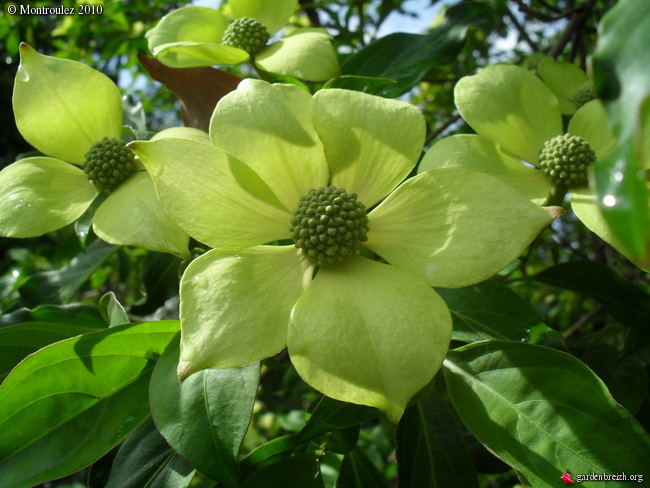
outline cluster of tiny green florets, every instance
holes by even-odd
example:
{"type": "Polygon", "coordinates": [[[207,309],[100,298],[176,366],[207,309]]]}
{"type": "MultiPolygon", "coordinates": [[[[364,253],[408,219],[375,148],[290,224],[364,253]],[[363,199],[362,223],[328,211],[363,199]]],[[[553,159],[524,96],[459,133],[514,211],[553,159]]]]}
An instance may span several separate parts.
{"type": "Polygon", "coordinates": [[[353,193],[348,193],[343,189],[330,186],[317,189],[310,189],[307,195],[302,196],[291,220],[291,236],[295,243],[296,247],[302,249],[303,254],[316,264],[326,264],[343,261],[347,257],[355,253],[367,239],[368,223],[365,206],[357,200],[357,195],[353,193]]]}
{"type": "Polygon", "coordinates": [[[98,190],[114,189],[132,173],[135,167],[135,157],[133,152],[127,148],[124,141],[117,139],[104,137],[103,139],[93,145],[89,151],[85,154],[86,161],[84,167],[84,171],[89,179],[98,190]]]}
{"type": "Polygon", "coordinates": [[[243,17],[233,21],[226,29],[221,42],[222,45],[234,47],[244,50],[252,56],[261,50],[266,44],[270,37],[270,35],[262,23],[252,18],[243,17]]]}
{"type": "Polygon", "coordinates": [[[540,167],[553,183],[567,187],[574,186],[586,185],[588,181],[587,170],[588,166],[596,161],[596,155],[587,142],[579,136],[572,135],[567,133],[553,138],[546,142],[539,155],[539,161],[540,167]]]}
{"type": "Polygon", "coordinates": [[[574,95],[571,100],[576,106],[578,108],[582,107],[585,104],[597,98],[593,85],[589,80],[581,85],[574,95]]]}

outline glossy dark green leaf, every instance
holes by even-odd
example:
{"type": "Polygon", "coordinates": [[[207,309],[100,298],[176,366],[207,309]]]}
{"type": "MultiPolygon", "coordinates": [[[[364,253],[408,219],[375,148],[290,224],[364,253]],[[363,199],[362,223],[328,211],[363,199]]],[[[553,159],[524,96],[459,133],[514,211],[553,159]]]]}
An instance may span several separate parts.
{"type": "Polygon", "coordinates": [[[157,430],[152,420],[150,419],[133,432],[121,445],[113,462],[113,466],[106,488],[188,488],[195,472],[194,468],[184,459],[172,450],[157,430]]]}
{"type": "Polygon", "coordinates": [[[358,91],[371,94],[377,94],[396,84],[396,81],[391,79],[348,75],[345,75],[338,78],[333,79],[329,81],[324,85],[323,89],[336,88],[358,91]]]}
{"type": "Polygon", "coordinates": [[[57,304],[64,303],[70,300],[74,294],[105,260],[119,248],[97,239],[82,253],[73,258],[68,265],[60,269],[38,273],[30,277],[19,289],[22,301],[26,306],[31,307],[46,303],[51,304],[57,304]]]}
{"type": "Polygon", "coordinates": [[[267,466],[249,476],[240,487],[242,488],[324,488],[324,484],[316,456],[312,453],[301,453],[281,460],[267,466]]]}
{"type": "Polygon", "coordinates": [[[99,301],[99,308],[103,318],[111,327],[118,325],[123,325],[131,322],[124,308],[119,302],[113,292],[108,292],[101,297],[99,301]]]}
{"type": "Polygon", "coordinates": [[[443,23],[427,35],[396,33],[381,38],[347,58],[341,67],[342,74],[391,79],[397,83],[384,92],[385,96],[396,97],[403,94],[419,82],[430,69],[437,66],[451,63],[464,45],[468,29],[473,26],[480,26],[488,24],[492,17],[492,11],[487,4],[475,2],[463,2],[448,9],[443,23]]]}
{"type": "Polygon", "coordinates": [[[289,457],[296,447],[293,434],[276,438],[258,447],[241,460],[240,465],[242,479],[257,471],[282,459],[289,457]]]}
{"type": "Polygon", "coordinates": [[[376,466],[372,462],[361,449],[357,447],[345,456],[342,462],[338,479],[337,478],[336,488],[386,488],[388,485],[376,466]]]}
{"type": "Polygon", "coordinates": [[[45,322],[69,325],[77,325],[82,327],[101,328],[107,327],[107,323],[103,319],[99,311],[98,307],[84,304],[67,304],[65,305],[43,305],[32,309],[22,308],[11,313],[0,316],[0,327],[29,322],[45,322]]]}
{"type": "Polygon", "coordinates": [[[637,0],[620,0],[601,21],[597,48],[593,58],[593,71],[597,90],[606,107],[611,125],[618,140],[616,148],[595,166],[596,188],[600,207],[614,234],[632,255],[642,259],[648,249],[648,198],[644,171],[644,162],[641,156],[643,105],[650,96],[650,50],[646,49],[650,42],[650,10],[645,2],[637,0]]]}
{"type": "Polygon", "coordinates": [[[209,369],[198,372],[180,383],[176,373],[179,357],[179,346],[177,341],[160,358],[153,374],[150,389],[151,412],[157,427],[170,446],[201,472],[228,487],[238,487],[239,476],[236,457],[249,425],[259,380],[259,363],[243,367],[220,370],[209,369]]]}
{"type": "Polygon", "coordinates": [[[603,382],[583,363],[569,354],[538,345],[501,341],[486,341],[465,346],[448,354],[443,369],[449,395],[458,414],[465,425],[488,449],[515,469],[526,486],[557,486],[558,476],[566,470],[576,473],[645,473],[650,455],[650,438],[630,414],[613,399],[603,382]]]}
{"type": "Polygon", "coordinates": [[[630,325],[641,315],[650,311],[650,296],[646,293],[626,280],[614,270],[602,264],[586,261],[574,261],[553,266],[531,277],[531,280],[583,293],[601,302],[615,318],[625,324],[630,325]]]}
{"type": "Polygon", "coordinates": [[[492,281],[486,281],[473,286],[457,289],[438,289],[437,291],[444,300],[452,313],[453,325],[453,339],[467,343],[493,339],[510,340],[535,343],[539,343],[550,346],[564,348],[564,342],[562,336],[544,323],[531,305],[509,288],[492,281]]]}
{"type": "Polygon", "coordinates": [[[587,351],[581,358],[604,382],[615,400],[632,413],[636,413],[643,403],[648,393],[648,378],[645,366],[639,361],[631,357],[621,358],[618,349],[608,344],[600,343],[587,351]]]}
{"type": "Polygon", "coordinates": [[[323,434],[336,430],[360,424],[377,417],[380,416],[380,412],[375,408],[338,401],[325,396],[322,396],[318,401],[309,418],[304,428],[296,435],[295,442],[297,444],[309,441],[323,434]]]}
{"type": "Polygon", "coordinates": [[[90,212],[85,214],[77,220],[74,224],[74,229],[80,244],[81,248],[85,250],[87,241],[89,236],[92,232],[92,224],[94,216],[94,213],[90,212]]]}
{"type": "Polygon", "coordinates": [[[155,361],[178,332],[178,321],[166,321],[119,326],[65,340],[49,346],[28,357],[12,371],[0,388],[0,478],[5,486],[16,488],[26,488],[38,483],[70,474],[93,462],[121,441],[149,416],[148,385],[155,361]]]}
{"type": "Polygon", "coordinates": [[[432,394],[424,398],[418,403],[408,408],[399,423],[397,433],[397,448],[398,478],[400,488],[478,488],[478,477],[460,431],[460,427],[455,417],[438,397],[432,394]]]}
{"type": "Polygon", "coordinates": [[[46,322],[32,322],[0,328],[0,384],[15,366],[27,356],[42,348],[59,341],[104,328],[104,326],[98,327],[91,323],[87,326],[50,323],[46,322]]]}
{"type": "Polygon", "coordinates": [[[158,308],[163,306],[166,300],[178,294],[179,288],[179,266],[182,261],[177,257],[168,253],[149,253],[144,259],[142,264],[141,277],[144,289],[146,295],[144,300],[130,308],[130,313],[137,315],[147,315],[155,312],[158,308]]]}

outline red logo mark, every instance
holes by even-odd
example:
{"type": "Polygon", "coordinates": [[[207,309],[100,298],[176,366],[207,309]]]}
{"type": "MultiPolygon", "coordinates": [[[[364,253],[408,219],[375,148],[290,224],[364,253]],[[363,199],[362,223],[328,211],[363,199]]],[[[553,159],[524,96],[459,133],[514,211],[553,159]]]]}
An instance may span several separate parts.
{"type": "Polygon", "coordinates": [[[561,479],[565,484],[573,484],[574,482],[571,477],[571,476],[572,475],[567,472],[566,472],[562,474],[561,479]]]}

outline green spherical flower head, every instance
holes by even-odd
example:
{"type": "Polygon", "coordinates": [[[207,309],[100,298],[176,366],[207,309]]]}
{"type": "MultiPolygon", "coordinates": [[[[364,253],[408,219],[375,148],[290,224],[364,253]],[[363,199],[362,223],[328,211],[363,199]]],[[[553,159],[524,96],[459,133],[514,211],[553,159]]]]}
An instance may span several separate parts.
{"type": "Polygon", "coordinates": [[[571,100],[576,106],[578,108],[582,107],[585,104],[597,98],[592,82],[588,81],[583,83],[574,95],[571,100]]]}
{"type": "Polygon", "coordinates": [[[234,47],[244,50],[252,56],[261,50],[266,44],[270,37],[270,35],[262,23],[252,18],[243,17],[235,20],[228,26],[223,36],[221,43],[222,45],[234,47]]]}
{"type": "Polygon", "coordinates": [[[587,142],[579,136],[572,135],[567,133],[546,141],[539,155],[539,163],[542,170],[554,184],[568,187],[586,185],[588,181],[587,172],[587,167],[596,161],[595,153],[587,142]]]}
{"type": "Polygon", "coordinates": [[[310,189],[308,193],[300,198],[298,205],[294,210],[294,215],[291,220],[291,236],[295,242],[296,247],[302,249],[303,254],[309,258],[314,264],[329,264],[342,261],[356,252],[367,239],[368,223],[365,206],[357,200],[357,195],[353,193],[347,193],[344,189],[330,186],[317,189],[310,189]]]}
{"type": "Polygon", "coordinates": [[[113,190],[131,174],[135,167],[135,156],[133,152],[127,148],[124,141],[118,139],[105,137],[93,145],[89,151],[85,154],[86,161],[84,167],[84,171],[95,187],[100,191],[106,189],[113,190]]]}

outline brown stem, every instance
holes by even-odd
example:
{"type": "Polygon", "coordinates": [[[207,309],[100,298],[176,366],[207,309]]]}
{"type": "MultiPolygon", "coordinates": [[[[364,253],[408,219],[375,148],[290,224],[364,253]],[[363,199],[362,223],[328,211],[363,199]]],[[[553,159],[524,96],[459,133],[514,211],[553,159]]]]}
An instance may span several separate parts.
{"type": "Polygon", "coordinates": [[[425,145],[429,144],[429,143],[439,135],[450,126],[461,118],[460,114],[455,114],[448,119],[439,127],[434,131],[428,135],[425,141],[425,145]]]}
{"type": "Polygon", "coordinates": [[[505,10],[506,14],[510,19],[513,24],[518,31],[523,40],[525,41],[534,52],[539,51],[539,49],[529,36],[525,29],[518,21],[510,9],[506,5],[505,10]]]}
{"type": "Polygon", "coordinates": [[[556,43],[551,49],[548,54],[551,58],[557,58],[564,49],[569,41],[571,40],[575,33],[580,31],[592,10],[596,0],[587,0],[576,8],[575,12],[572,16],[566,29],[556,43]]]}

